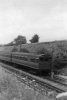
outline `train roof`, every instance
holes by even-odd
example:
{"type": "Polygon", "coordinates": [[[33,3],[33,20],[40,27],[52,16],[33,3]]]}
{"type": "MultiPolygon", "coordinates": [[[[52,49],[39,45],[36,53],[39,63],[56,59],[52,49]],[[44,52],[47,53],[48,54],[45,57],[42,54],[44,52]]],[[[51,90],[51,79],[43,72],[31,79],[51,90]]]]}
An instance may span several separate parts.
{"type": "Polygon", "coordinates": [[[41,54],[29,53],[17,52],[10,52],[0,51],[0,54],[4,54],[8,55],[12,54],[15,55],[19,55],[24,56],[22,55],[27,56],[37,57],[48,56],[45,54],[41,54]]]}
{"type": "Polygon", "coordinates": [[[14,54],[19,55],[17,54],[23,55],[32,56],[36,56],[41,57],[39,56],[44,56],[46,54],[41,54],[29,53],[17,52],[11,52],[14,54]]]}

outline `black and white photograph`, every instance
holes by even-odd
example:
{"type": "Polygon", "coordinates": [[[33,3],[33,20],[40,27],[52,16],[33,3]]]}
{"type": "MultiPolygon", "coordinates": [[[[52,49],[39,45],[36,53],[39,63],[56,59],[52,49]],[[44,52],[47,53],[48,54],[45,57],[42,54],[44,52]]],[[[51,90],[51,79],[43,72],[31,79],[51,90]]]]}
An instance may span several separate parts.
{"type": "Polygon", "coordinates": [[[67,100],[67,0],[0,0],[0,100],[67,100]]]}

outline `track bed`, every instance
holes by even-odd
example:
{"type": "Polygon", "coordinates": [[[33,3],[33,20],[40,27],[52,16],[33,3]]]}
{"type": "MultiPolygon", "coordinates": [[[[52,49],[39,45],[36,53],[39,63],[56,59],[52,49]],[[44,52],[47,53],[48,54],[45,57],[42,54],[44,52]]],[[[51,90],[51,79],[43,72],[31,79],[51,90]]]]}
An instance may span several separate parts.
{"type": "MultiPolygon", "coordinates": [[[[38,86],[42,88],[40,89],[44,92],[45,91],[45,87],[48,87],[48,89],[54,91],[59,92],[63,92],[67,91],[67,87],[61,84],[55,82],[51,80],[45,79],[42,78],[34,75],[32,75],[29,73],[19,70],[18,70],[15,68],[14,68],[11,66],[1,63],[0,64],[0,65],[7,69],[8,70],[19,76],[21,76],[22,79],[23,76],[28,79],[33,83],[35,83],[35,87],[37,83],[38,84],[40,85],[38,86]],[[33,82],[34,79],[35,82],[33,82]]],[[[29,85],[30,85],[30,84],[29,83],[29,85]]]]}

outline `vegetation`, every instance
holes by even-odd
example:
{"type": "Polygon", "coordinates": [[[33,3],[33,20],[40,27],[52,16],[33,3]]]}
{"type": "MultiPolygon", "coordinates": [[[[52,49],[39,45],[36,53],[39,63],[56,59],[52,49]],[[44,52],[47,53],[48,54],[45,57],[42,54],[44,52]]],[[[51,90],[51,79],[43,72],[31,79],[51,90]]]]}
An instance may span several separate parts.
{"type": "Polygon", "coordinates": [[[21,44],[26,44],[27,42],[26,37],[24,36],[18,35],[17,38],[16,38],[11,42],[5,45],[6,46],[20,45],[21,47],[21,44]]]}
{"type": "Polygon", "coordinates": [[[38,50],[37,53],[38,54],[48,54],[49,53],[46,49],[42,48],[38,50]]]}
{"type": "MultiPolygon", "coordinates": [[[[27,86],[27,85],[20,81],[19,80],[14,74],[10,73],[6,72],[8,71],[5,71],[4,67],[3,70],[1,66],[0,67],[0,100],[48,100],[50,99],[46,96],[40,93],[38,92],[40,91],[37,91],[33,88],[27,86]]],[[[52,98],[54,97],[56,96],[53,94],[57,94],[53,92],[52,93],[52,97],[51,96],[51,94],[48,96],[52,99],[50,100],[54,100],[52,98]]],[[[46,95],[48,95],[47,93],[46,95]]]]}
{"type": "Polygon", "coordinates": [[[58,74],[62,75],[67,76],[67,66],[57,71],[58,73],[58,74]]]}
{"type": "Polygon", "coordinates": [[[30,41],[31,43],[35,43],[39,42],[39,36],[36,34],[35,34],[30,41]]]}
{"type": "MultiPolygon", "coordinates": [[[[67,64],[67,49],[66,51],[64,44],[63,46],[62,42],[58,43],[60,42],[56,43],[58,42],[55,42],[47,44],[45,42],[44,46],[46,46],[42,48],[40,47],[37,51],[37,53],[41,54],[45,54],[47,58],[47,55],[49,58],[49,55],[52,59],[51,64],[52,67],[53,65],[52,69],[53,67],[53,70],[60,69],[64,68],[67,64]]],[[[43,45],[43,44],[42,43],[42,45],[43,45]]]]}
{"type": "Polygon", "coordinates": [[[27,43],[26,38],[27,37],[19,35],[18,37],[14,39],[15,45],[27,44],[25,43],[27,43]]]}
{"type": "Polygon", "coordinates": [[[20,52],[30,53],[29,52],[26,48],[24,48],[22,49],[21,47],[20,52]]]}
{"type": "Polygon", "coordinates": [[[15,46],[12,50],[12,52],[18,52],[18,50],[15,46]]]}

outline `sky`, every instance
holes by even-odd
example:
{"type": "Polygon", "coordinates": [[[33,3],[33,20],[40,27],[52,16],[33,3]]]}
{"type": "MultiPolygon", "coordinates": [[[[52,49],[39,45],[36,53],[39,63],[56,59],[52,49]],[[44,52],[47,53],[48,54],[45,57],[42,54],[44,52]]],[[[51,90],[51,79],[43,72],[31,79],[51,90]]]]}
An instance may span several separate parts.
{"type": "Polygon", "coordinates": [[[38,34],[40,38],[40,42],[52,41],[57,40],[65,40],[63,39],[67,40],[67,0],[0,0],[0,45],[1,43],[3,44],[11,42],[11,41],[19,35],[26,36],[28,43],[29,41],[32,37],[34,34],[38,34]]]}

